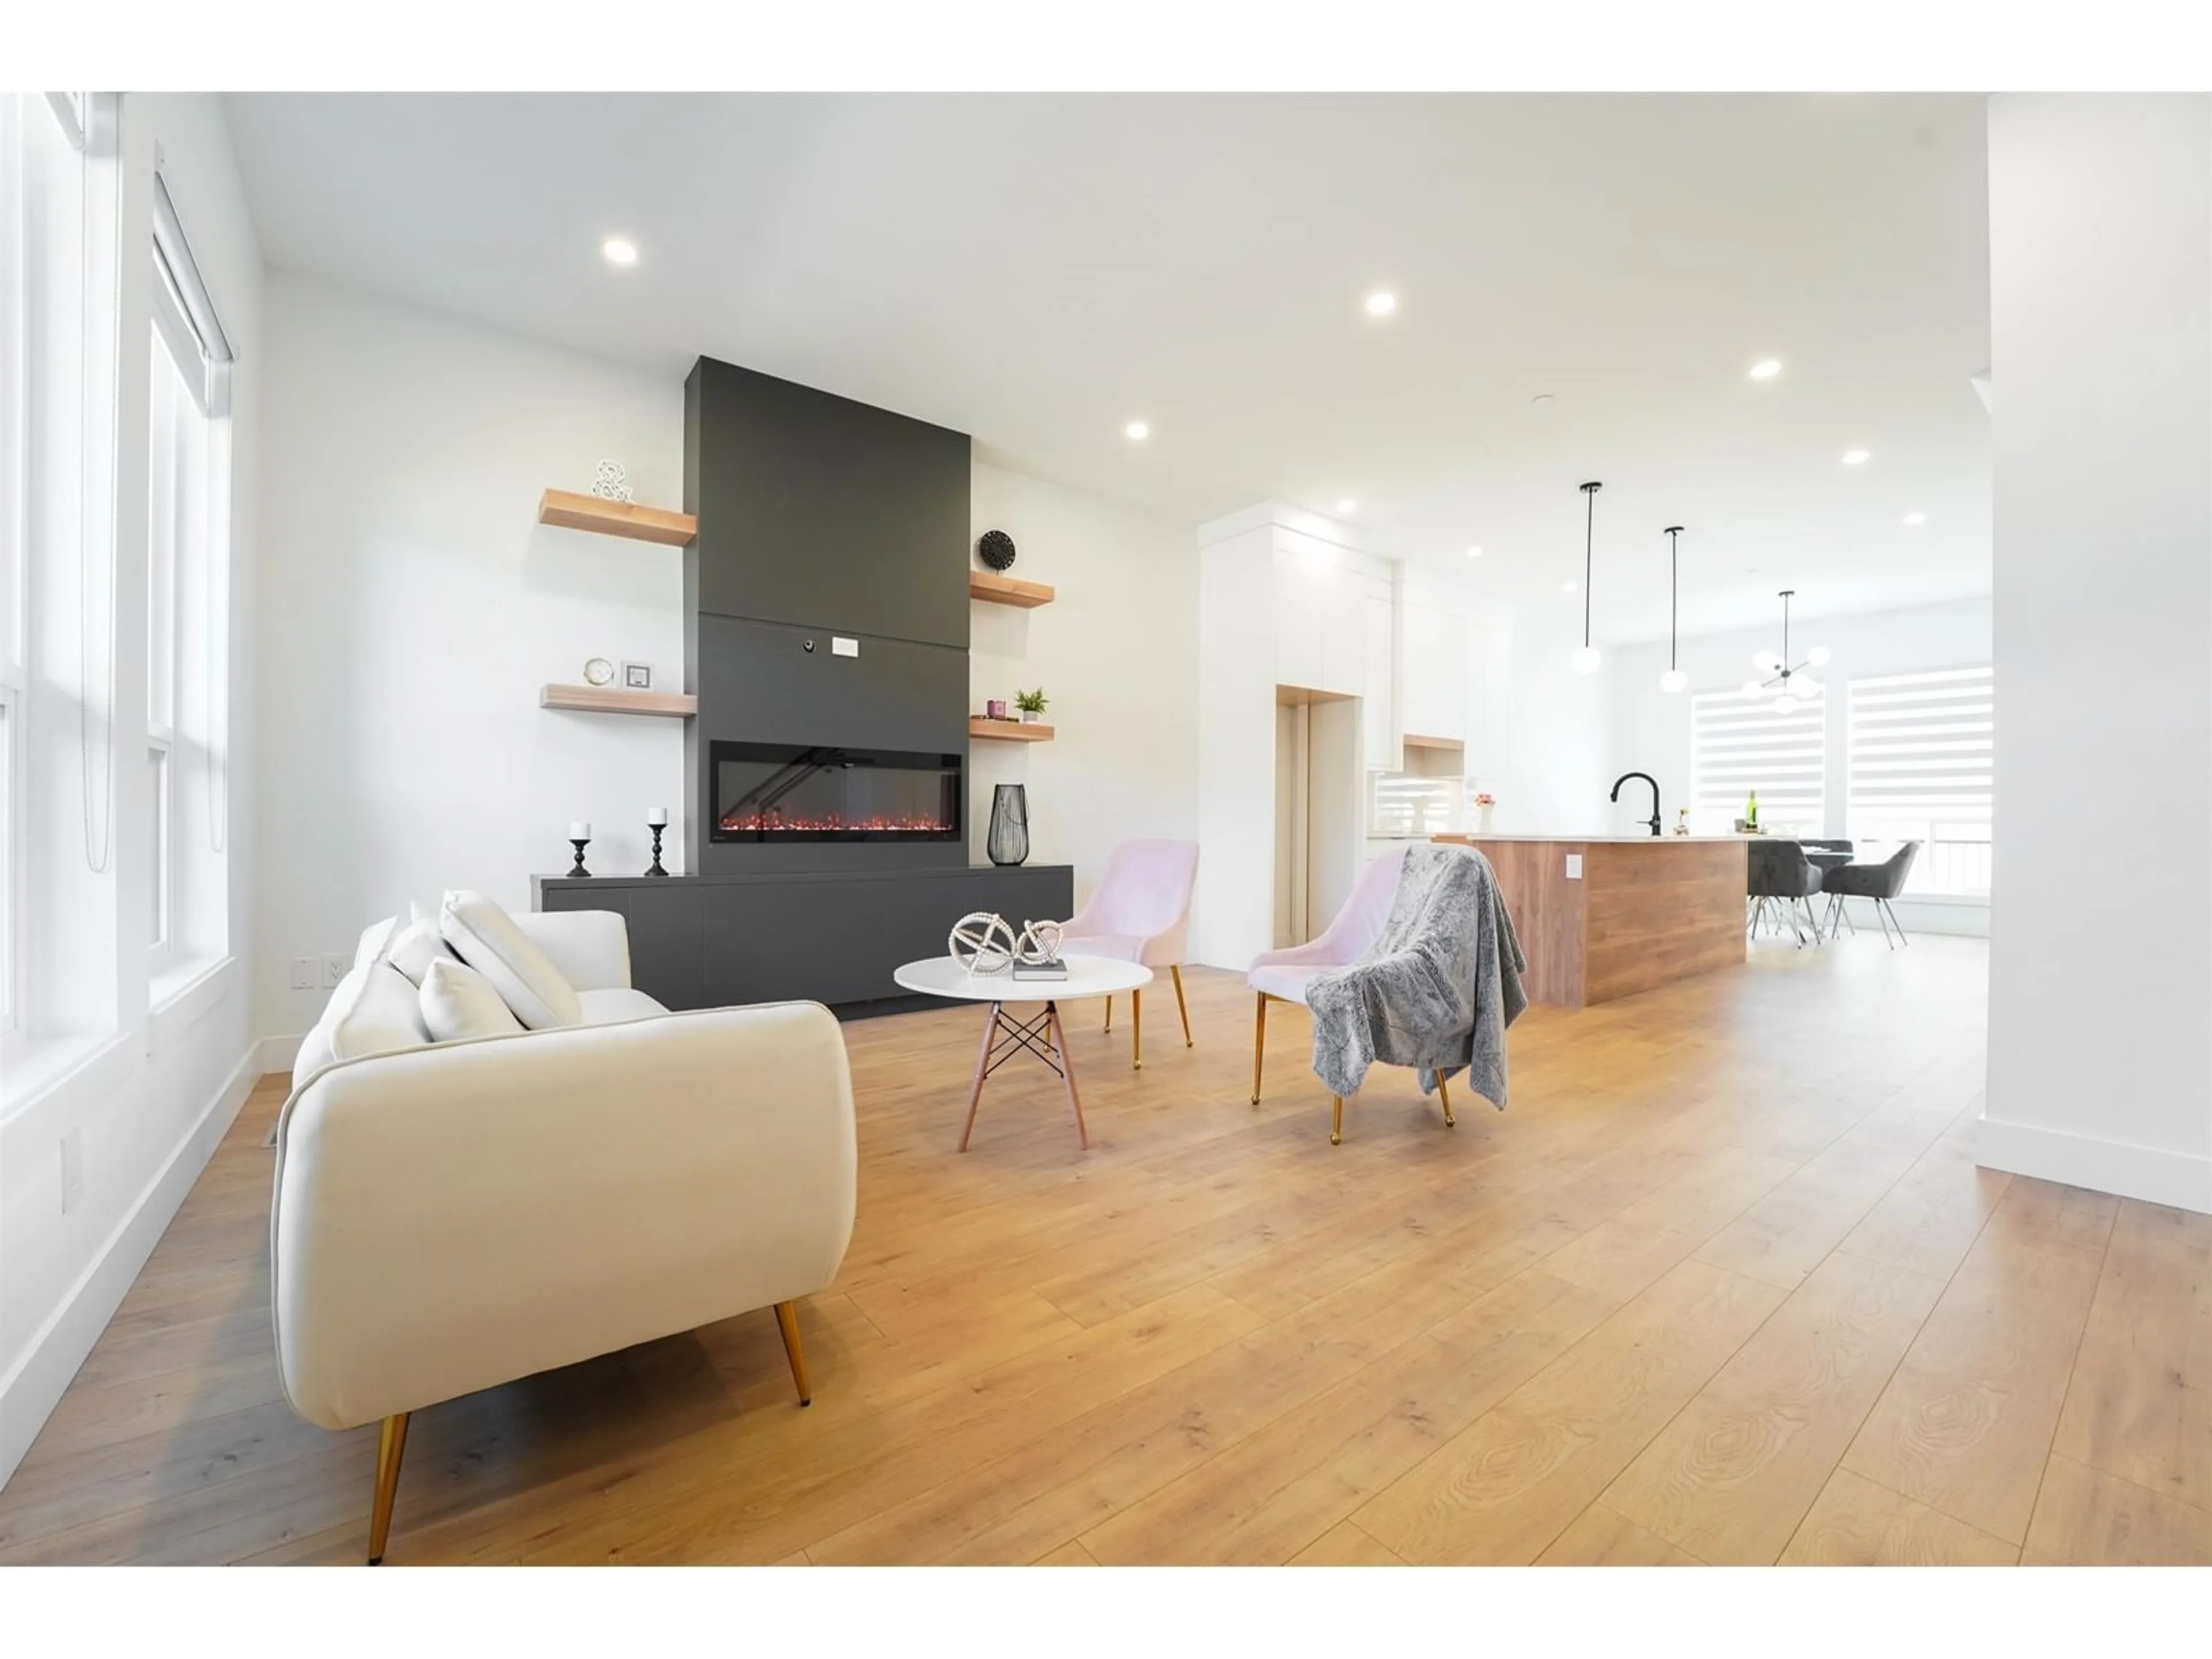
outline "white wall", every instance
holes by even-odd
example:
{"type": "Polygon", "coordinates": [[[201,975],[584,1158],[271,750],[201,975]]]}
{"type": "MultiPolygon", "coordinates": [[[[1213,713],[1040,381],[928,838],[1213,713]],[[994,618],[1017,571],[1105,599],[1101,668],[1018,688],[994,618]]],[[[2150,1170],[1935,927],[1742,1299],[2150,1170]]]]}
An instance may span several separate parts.
{"type": "MultiPolygon", "coordinates": [[[[1793,650],[1826,644],[1835,654],[1818,675],[1826,690],[1826,836],[1846,836],[1848,684],[1852,678],[1963,666],[1991,661],[1990,603],[1986,599],[1970,600],[1792,623],[1793,650]]],[[[1621,647],[1611,653],[1613,675],[1613,753],[1620,770],[1644,769],[1660,780],[1665,825],[1671,830],[1679,807],[1689,803],[1691,783],[1691,696],[1698,692],[1735,689],[1751,675],[1754,653],[1780,647],[1779,601],[1772,629],[1684,636],[1676,657],[1690,684],[1683,693],[1669,696],[1656,684],[1668,661],[1665,642],[1621,647]]],[[[1986,933],[1988,907],[1978,901],[1899,900],[1899,918],[1910,927],[1969,934],[1986,933]]],[[[1639,783],[1625,789],[1612,828],[1634,830],[1648,792],[1639,783]]],[[[1729,824],[1692,821],[1699,833],[1724,833],[1729,824]]]]}
{"type": "Polygon", "coordinates": [[[649,861],[647,811],[665,805],[673,817],[665,861],[682,869],[682,723],[673,720],[540,710],[544,683],[580,683],[587,657],[649,661],[659,685],[682,688],[681,550],[538,525],[537,502],[546,486],[588,489],[599,459],[621,460],[641,501],[672,505],[682,500],[683,387],[679,378],[653,375],[276,271],[268,287],[269,421],[263,554],[262,879],[257,934],[257,1013],[264,1034],[303,1032],[328,994],[289,988],[290,958],[352,949],[362,927],[452,887],[477,887],[512,908],[528,908],[530,875],[565,870],[571,820],[593,823],[592,869],[635,872],[649,861]]]}
{"type": "Polygon", "coordinates": [[[2004,702],[1998,727],[1988,1092],[1978,1155],[1992,1166],[2208,1212],[2212,1206],[2212,98],[1999,95],[1990,101],[1996,643],[2004,702]]]}
{"type": "MultiPolygon", "coordinates": [[[[116,695],[111,857],[97,876],[86,872],[79,823],[56,851],[78,872],[65,923],[79,933],[112,929],[91,953],[113,994],[112,1018],[92,1032],[52,1031],[70,1060],[52,1084],[11,1100],[0,1121],[0,1481],[13,1470],[116,1308],[237,1110],[254,1078],[246,960],[252,939],[257,851],[254,817],[254,556],[264,363],[262,266],[217,98],[134,94],[122,101],[120,166],[120,299],[115,568],[116,695]],[[151,811],[144,754],[148,431],[151,301],[152,193],[157,143],[162,170],[236,360],[232,379],[232,568],[228,592],[228,767],[220,787],[226,805],[229,957],[215,961],[190,991],[157,1007],[144,968],[151,811]],[[82,1147],[83,1197],[64,1214],[61,1204],[59,1144],[74,1132],[82,1147]]],[[[80,801],[76,708],[65,711],[66,808],[80,801]]],[[[206,780],[179,780],[202,809],[206,780]]]]}
{"type": "Polygon", "coordinates": [[[1619,676],[1612,652],[1595,674],[1576,674],[1571,659],[1581,639],[1581,600],[1565,595],[1516,611],[1500,646],[1510,657],[1505,677],[1510,712],[1501,765],[1478,756],[1469,757],[1476,773],[1498,798],[1491,828],[1497,833],[1569,836],[1601,834],[1622,828],[1621,813],[1606,801],[1613,778],[1613,688],[1619,676]]]}
{"type": "Polygon", "coordinates": [[[1193,908],[1189,948],[1194,962],[1241,969],[1273,941],[1275,850],[1275,688],[1272,605],[1274,532],[1264,520],[1212,536],[1200,530],[1199,548],[1199,695],[1194,714],[1200,736],[1199,830],[1201,857],[1193,908]]]}
{"type": "Polygon", "coordinates": [[[970,744],[970,856],[983,862],[994,785],[1007,781],[1026,786],[1034,863],[1074,865],[1078,903],[1087,895],[1108,851],[1125,839],[1194,837],[1198,832],[1197,562],[1189,528],[1093,495],[978,464],[971,475],[972,537],[993,528],[1006,531],[1019,550],[1012,574],[1054,586],[1054,602],[1030,611],[981,603],[971,606],[971,712],[981,714],[988,701],[1042,685],[1056,738],[1045,744],[981,741],[970,744]]]}
{"type": "MultiPolygon", "coordinates": [[[[258,1017],[270,1035],[304,1031],[327,994],[289,988],[289,958],[351,948],[362,927],[455,885],[475,885],[517,908],[529,904],[529,876],[566,868],[568,823],[592,821],[595,871],[637,871],[647,861],[647,809],[663,804],[682,818],[682,725],[675,720],[541,711],[542,684],[577,681],[587,656],[648,660],[672,687],[682,686],[681,551],[538,526],[535,506],[546,485],[586,486],[600,457],[622,460],[641,501],[674,504],[682,497],[682,383],[281,272],[270,280],[270,430],[263,654],[270,686],[301,688],[264,710],[265,874],[259,911],[258,1017]]],[[[969,845],[981,860],[993,784],[1027,784],[1035,862],[1074,863],[1079,896],[1116,841],[1138,837],[1196,834],[1196,564],[1188,531],[1109,501],[981,465],[972,474],[975,529],[1005,528],[1021,549],[1016,574],[1056,586],[1057,601],[1036,611],[973,607],[972,705],[1042,684],[1054,743],[973,744],[969,845]]],[[[682,869],[681,831],[671,830],[665,861],[682,869]]]]}

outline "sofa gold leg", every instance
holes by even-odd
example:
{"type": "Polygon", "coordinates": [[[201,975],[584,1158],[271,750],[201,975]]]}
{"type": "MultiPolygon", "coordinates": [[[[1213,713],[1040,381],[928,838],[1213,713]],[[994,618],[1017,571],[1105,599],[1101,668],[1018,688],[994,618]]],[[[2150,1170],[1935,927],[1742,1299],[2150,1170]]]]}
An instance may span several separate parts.
{"type": "Polygon", "coordinates": [[[1109,994],[1105,1000],[1104,1023],[1103,1030],[1109,1035],[1112,1028],[1113,1005],[1114,998],[1109,994]]]}
{"type": "Polygon", "coordinates": [[[1195,1047],[1193,1040],[1183,985],[1181,977],[1179,965],[1170,965],[1170,973],[1176,993],[1187,1048],[1195,1047]]]}
{"type": "Polygon", "coordinates": [[[1455,1127],[1455,1120],[1445,1080],[1439,1074],[1437,1088],[1439,1100],[1442,1106],[1444,1121],[1448,1127],[1455,1127]]]}
{"type": "Polygon", "coordinates": [[[380,1565],[384,1558],[410,1414],[404,1413],[385,1418],[381,1423],[372,1510],[368,1561],[371,1566],[380,1565]]]}
{"type": "Polygon", "coordinates": [[[796,1315],[796,1302],[787,1301],[775,1304],[774,1311],[802,1407],[811,1405],[811,1392],[796,1315]]]}
{"type": "Polygon", "coordinates": [[[1342,1096],[1333,1096],[1333,1121],[1330,1142],[1332,1146],[1340,1145],[1342,1138],[1342,1124],[1344,1101],[1342,1096]]]}
{"type": "Polygon", "coordinates": [[[1251,1103],[1256,1108],[1261,1101],[1267,993],[1257,993],[1256,1000],[1254,1078],[1251,1103]]]}
{"type": "Polygon", "coordinates": [[[1141,1069],[1143,1064],[1141,1048],[1141,990],[1133,989],[1130,993],[1133,1069],[1141,1069]]]}

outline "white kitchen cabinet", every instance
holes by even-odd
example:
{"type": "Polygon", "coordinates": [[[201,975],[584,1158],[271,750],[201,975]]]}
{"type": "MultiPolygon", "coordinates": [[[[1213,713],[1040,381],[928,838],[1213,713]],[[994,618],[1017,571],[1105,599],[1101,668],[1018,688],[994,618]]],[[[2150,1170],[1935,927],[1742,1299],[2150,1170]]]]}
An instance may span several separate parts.
{"type": "Polygon", "coordinates": [[[1402,763],[1397,718],[1396,655],[1394,635],[1395,605],[1387,584],[1373,583],[1361,609],[1365,650],[1362,719],[1362,742],[1366,769],[1395,771],[1402,763]]]}
{"type": "Polygon", "coordinates": [[[1467,731],[1469,625],[1462,616],[1442,607],[1407,599],[1403,608],[1403,657],[1401,667],[1403,733],[1464,742],[1467,731]]]}
{"type": "Polygon", "coordinates": [[[1494,779],[1507,768],[1510,731],[1510,701],[1511,687],[1511,647],[1509,629],[1497,623],[1476,622],[1467,629],[1466,705],[1464,735],[1467,775],[1480,782],[1494,779]]]}
{"type": "Polygon", "coordinates": [[[1323,660],[1331,568],[1297,551],[1278,548],[1273,556],[1273,676],[1277,684],[1325,690],[1323,660]]]}

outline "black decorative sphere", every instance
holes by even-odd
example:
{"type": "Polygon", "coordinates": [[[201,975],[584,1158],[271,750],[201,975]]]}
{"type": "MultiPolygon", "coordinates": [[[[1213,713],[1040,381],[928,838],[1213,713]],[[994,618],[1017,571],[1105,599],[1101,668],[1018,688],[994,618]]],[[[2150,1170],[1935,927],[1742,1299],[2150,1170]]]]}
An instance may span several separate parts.
{"type": "Polygon", "coordinates": [[[1002,531],[992,530],[985,532],[977,544],[977,552],[983,563],[995,571],[1005,571],[1015,562],[1017,550],[1012,538],[1002,531]]]}

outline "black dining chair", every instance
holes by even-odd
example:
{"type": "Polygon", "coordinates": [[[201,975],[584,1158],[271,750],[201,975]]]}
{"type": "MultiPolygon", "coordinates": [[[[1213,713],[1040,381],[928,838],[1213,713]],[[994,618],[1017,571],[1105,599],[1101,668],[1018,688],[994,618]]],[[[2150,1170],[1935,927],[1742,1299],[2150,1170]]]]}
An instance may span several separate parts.
{"type": "Polygon", "coordinates": [[[1778,933],[1785,917],[1799,946],[1805,943],[1807,921],[1814,922],[1811,935],[1817,945],[1820,934],[1810,905],[1811,896],[1822,891],[1823,873],[1807,859],[1802,844],[1796,841],[1754,839],[1748,843],[1747,895],[1751,905],[1747,929],[1754,937],[1763,921],[1772,921],[1778,933]]]}
{"type": "Polygon", "coordinates": [[[1895,916],[1890,902],[1900,892],[1922,844],[1919,841],[1907,841],[1887,859],[1879,863],[1852,863],[1825,872],[1820,890],[1830,896],[1826,920],[1831,939],[1838,927],[1849,922],[1846,900],[1853,896],[1872,900],[1887,942],[1893,950],[1898,943],[1910,944],[1901,924],[1895,916]]]}

